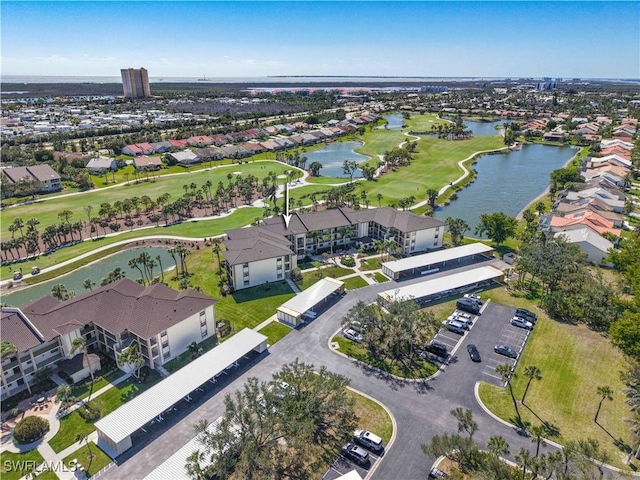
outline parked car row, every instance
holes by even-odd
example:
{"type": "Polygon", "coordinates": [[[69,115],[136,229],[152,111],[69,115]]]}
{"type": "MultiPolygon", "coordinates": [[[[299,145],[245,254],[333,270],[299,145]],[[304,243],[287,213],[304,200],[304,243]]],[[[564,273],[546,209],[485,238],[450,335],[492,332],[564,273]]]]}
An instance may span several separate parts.
{"type": "Polygon", "coordinates": [[[363,467],[368,467],[371,462],[371,457],[369,452],[379,455],[384,450],[384,445],[381,437],[367,430],[358,429],[354,431],[353,440],[342,447],[341,452],[344,457],[363,467]]]}

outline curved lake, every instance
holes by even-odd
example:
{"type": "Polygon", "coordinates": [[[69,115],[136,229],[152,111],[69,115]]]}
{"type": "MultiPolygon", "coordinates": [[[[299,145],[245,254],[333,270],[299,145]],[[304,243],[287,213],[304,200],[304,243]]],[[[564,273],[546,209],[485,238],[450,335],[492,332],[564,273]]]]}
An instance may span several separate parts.
{"type": "Polygon", "coordinates": [[[443,221],[446,217],[463,218],[469,225],[468,237],[473,235],[482,213],[502,212],[514,217],[530,202],[542,194],[548,185],[550,172],[561,167],[577,152],[575,148],[568,146],[558,147],[532,144],[523,146],[521,150],[506,154],[486,155],[480,158],[473,167],[477,172],[476,181],[457,193],[458,198],[447,206],[438,208],[433,216],[443,221]]]}
{"type": "MultiPolygon", "coordinates": [[[[354,149],[362,147],[364,143],[355,141],[349,141],[345,142],[340,142],[332,143],[320,149],[304,154],[307,158],[306,167],[308,168],[310,164],[317,161],[324,166],[320,171],[320,175],[328,177],[332,177],[349,178],[349,175],[344,174],[343,169],[343,162],[346,160],[354,160],[359,164],[369,160],[369,157],[355,152],[354,149]]],[[[355,178],[362,177],[362,173],[358,168],[353,176],[355,178]]]]}
{"type": "MultiPolygon", "coordinates": [[[[90,278],[99,288],[101,280],[117,267],[121,268],[127,278],[135,280],[140,278],[140,272],[136,269],[128,266],[129,260],[138,256],[143,252],[148,253],[150,257],[154,259],[159,255],[164,270],[176,267],[167,248],[159,247],[140,247],[115,254],[109,257],[86,266],[60,277],[3,296],[2,301],[13,306],[21,305],[51,294],[51,288],[57,284],[63,283],[68,291],[75,291],[78,295],[86,292],[83,286],[84,280],[90,278]]],[[[154,270],[154,275],[158,275],[160,271],[158,266],[154,270]]]]}
{"type": "Polygon", "coordinates": [[[385,129],[392,130],[398,130],[404,128],[404,122],[403,115],[399,113],[395,114],[385,115],[382,117],[388,122],[385,129]]]}

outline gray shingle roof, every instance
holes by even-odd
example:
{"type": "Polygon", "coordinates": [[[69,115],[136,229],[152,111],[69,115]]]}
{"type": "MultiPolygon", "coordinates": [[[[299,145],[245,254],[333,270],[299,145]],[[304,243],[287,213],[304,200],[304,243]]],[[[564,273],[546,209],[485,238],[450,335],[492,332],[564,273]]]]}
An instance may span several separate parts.
{"type": "Polygon", "coordinates": [[[145,287],[129,279],[123,279],[60,303],[51,297],[45,297],[20,308],[44,336],[49,339],[67,331],[75,325],[83,325],[91,322],[115,334],[127,329],[142,338],[150,338],[215,303],[215,299],[190,289],[180,292],[160,284],[145,287]]]}
{"type": "Polygon", "coordinates": [[[2,332],[2,340],[14,344],[20,353],[43,343],[39,336],[31,328],[25,320],[17,312],[10,312],[3,310],[1,316],[0,325],[2,332]]]}

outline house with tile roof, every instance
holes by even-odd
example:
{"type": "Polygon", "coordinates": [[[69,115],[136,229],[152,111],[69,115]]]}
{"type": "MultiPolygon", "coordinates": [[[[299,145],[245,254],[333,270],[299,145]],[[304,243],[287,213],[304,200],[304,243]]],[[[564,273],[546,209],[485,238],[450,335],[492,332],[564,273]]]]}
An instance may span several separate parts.
{"type": "Polygon", "coordinates": [[[215,300],[194,290],[177,291],[160,284],[145,286],[126,278],[63,301],[47,296],[18,307],[3,307],[1,321],[2,339],[16,345],[18,354],[1,362],[1,398],[15,394],[25,388],[25,382],[32,383],[38,370],[56,365],[75,356],[71,351],[72,342],[79,337],[84,338],[90,350],[116,359],[128,348],[136,344],[147,365],[154,370],[187,350],[192,341],[198,343],[215,334],[214,308],[215,300]]]}
{"type": "Polygon", "coordinates": [[[162,168],[162,159],[157,156],[148,156],[142,155],[134,158],[133,163],[135,170],[157,170],[162,168]]]}
{"type": "Polygon", "coordinates": [[[227,231],[224,252],[225,266],[230,285],[236,290],[260,285],[267,281],[277,281],[286,278],[297,265],[297,261],[308,255],[348,248],[353,245],[357,247],[372,247],[374,240],[393,241],[407,255],[433,249],[441,248],[446,224],[436,219],[399,211],[389,207],[357,210],[344,207],[339,207],[312,213],[294,213],[287,228],[281,216],[266,218],[263,225],[227,231]]]}

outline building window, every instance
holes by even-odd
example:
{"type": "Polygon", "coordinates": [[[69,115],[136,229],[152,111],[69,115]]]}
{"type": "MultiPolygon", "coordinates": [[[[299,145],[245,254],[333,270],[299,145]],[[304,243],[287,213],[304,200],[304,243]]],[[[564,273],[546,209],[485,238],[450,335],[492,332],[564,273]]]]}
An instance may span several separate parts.
{"type": "Polygon", "coordinates": [[[282,279],[283,277],[283,275],[281,271],[277,273],[277,279],[282,279]]]}
{"type": "Polygon", "coordinates": [[[245,279],[244,282],[244,286],[249,286],[250,283],[248,279],[245,279]]]}
{"type": "Polygon", "coordinates": [[[206,325],[206,317],[200,317],[200,325],[202,326],[206,325]]]}
{"type": "Polygon", "coordinates": [[[205,338],[207,336],[208,332],[207,328],[206,327],[202,329],[201,330],[201,334],[202,338],[205,338]]]}

